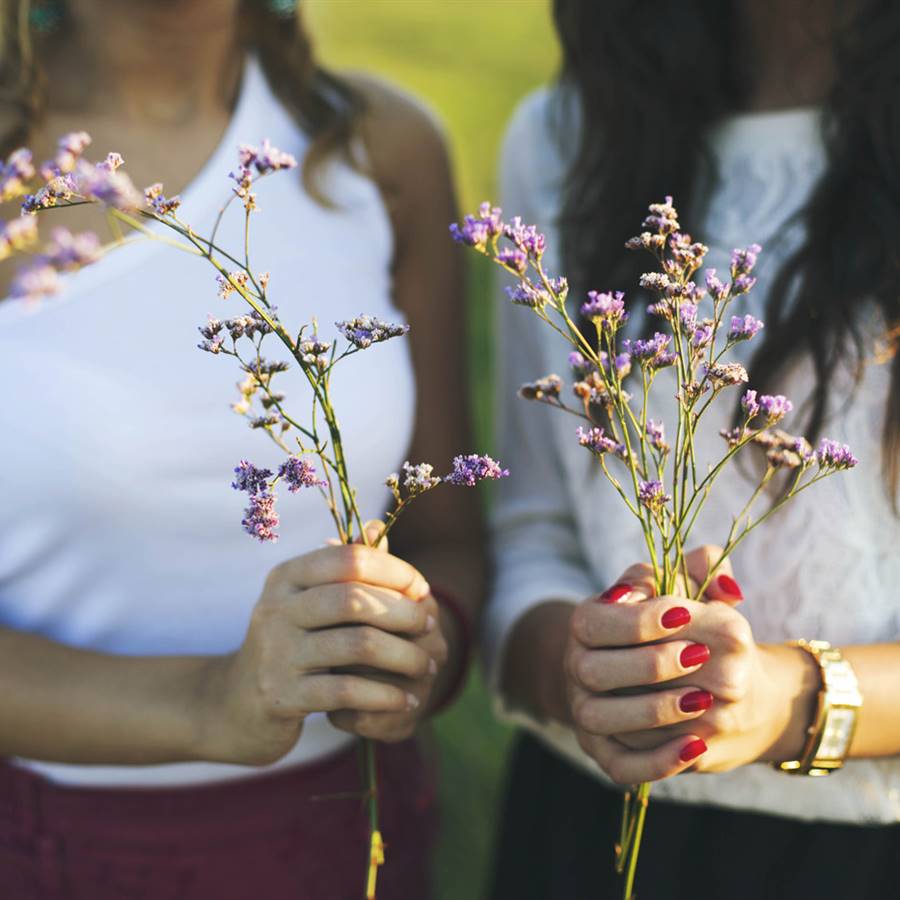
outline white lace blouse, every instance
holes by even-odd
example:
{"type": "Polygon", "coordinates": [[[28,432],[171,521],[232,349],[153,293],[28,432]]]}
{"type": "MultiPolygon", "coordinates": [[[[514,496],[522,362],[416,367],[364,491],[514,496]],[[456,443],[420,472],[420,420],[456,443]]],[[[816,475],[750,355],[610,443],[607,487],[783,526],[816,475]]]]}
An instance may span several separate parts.
{"type": "MultiPolygon", "coordinates": [[[[493,516],[497,578],[485,625],[486,662],[496,686],[506,641],[515,623],[532,607],[550,598],[577,601],[611,584],[628,565],[645,557],[640,530],[575,438],[572,418],[516,398],[518,386],[550,372],[566,375],[567,345],[527,310],[499,299],[499,349],[498,455],[513,474],[500,487],[493,516]]],[[[740,608],[759,642],[778,642],[799,637],[826,639],[839,646],[900,640],[900,520],[893,515],[882,477],[880,439],[888,381],[886,366],[875,364],[874,354],[855,395],[849,373],[838,372],[826,434],[851,446],[861,465],[817,485],[748,537],[732,559],[747,600],[740,608]]],[[[757,270],[759,285],[734,311],[765,317],[766,285],[803,233],[787,221],[801,207],[825,165],[819,114],[812,109],[736,116],[715,130],[709,142],[720,175],[704,220],[682,225],[710,247],[707,264],[727,272],[730,249],[758,242],[764,247],[757,270]]],[[[827,779],[791,778],[758,763],[726,774],[688,774],[655,785],[654,797],[732,807],[798,818],[854,822],[900,822],[900,758],[850,761],[841,772],[827,779]]],[[[537,224],[548,237],[547,270],[559,274],[559,234],[556,224],[564,163],[558,131],[547,118],[558,111],[557,94],[544,90],[525,99],[509,127],[502,157],[503,212],[537,224]]],[[[742,507],[754,485],[734,467],[719,480],[695,530],[692,543],[723,543],[733,513],[742,507]]],[[[598,778],[605,777],[579,748],[571,731],[555,723],[538,722],[519,712],[503,708],[503,713],[535,732],[547,744],[598,778]]],[[[705,418],[698,447],[699,458],[713,461],[722,455],[719,429],[729,424],[730,404],[722,403],[705,418]]],[[[801,410],[813,380],[809,362],[799,362],[779,387],[801,410]]],[[[671,391],[659,383],[652,418],[664,418],[673,431],[671,391]]],[[[873,315],[868,324],[873,350],[879,324],[873,315]]],[[[754,348],[745,344],[736,359],[746,364],[754,348]]],[[[597,290],[634,288],[627,285],[593,285],[597,290]]]]}

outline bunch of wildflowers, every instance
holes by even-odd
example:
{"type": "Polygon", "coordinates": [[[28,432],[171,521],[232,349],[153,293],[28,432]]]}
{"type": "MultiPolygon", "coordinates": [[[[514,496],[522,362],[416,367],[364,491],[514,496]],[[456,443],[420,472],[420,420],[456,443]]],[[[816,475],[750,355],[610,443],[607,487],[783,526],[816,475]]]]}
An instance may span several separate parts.
{"type": "MultiPolygon", "coordinates": [[[[683,231],[671,197],[650,206],[640,234],[627,241],[626,248],[650,253],[657,268],[641,276],[640,287],[653,296],[645,312],[661,324],[651,337],[625,338],[623,333],[629,314],[623,293],[590,291],[578,308],[587,331],[573,319],[567,304],[568,282],[545,271],[543,261],[546,242],[536,229],[516,219],[505,223],[501,210],[487,203],[450,230],[454,239],[491,259],[517,280],[506,292],[513,303],[528,308],[573,347],[568,360],[573,379],[572,392],[580,403],[566,403],[563,380],[554,373],[520,388],[521,397],[553,406],[586,421],[572,435],[593,457],[639,525],[653,569],[658,595],[674,592],[679,574],[688,585],[685,550],[700,512],[717,478],[744,448],[754,447],[763,453],[767,465],[742,510],[734,516],[720,556],[696,591],[695,599],[701,599],[716,570],[750,532],[804,490],[828,476],[858,464],[849,448],[824,438],[814,451],[806,439],[776,428],[793,409],[788,398],[745,389],[738,403],[733,394],[750,380],[745,367],[726,356],[739,343],[754,339],[764,324],[750,314],[730,314],[731,305],[752,290],[757,280],[753,274],[761,249],[758,245],[733,251],[727,280],[708,269],[701,285],[696,279],[708,248],[683,231]],[[698,461],[694,438],[706,411],[721,396],[741,409],[737,426],[723,431],[723,454],[718,461],[698,461]],[[672,370],[676,382],[673,441],[667,441],[665,423],[648,418],[650,393],[662,369],[672,370]],[[765,511],[753,518],[754,508],[778,472],[787,474],[787,482],[765,511]]],[[[625,875],[625,898],[630,900],[650,786],[642,783],[627,791],[616,868],[625,875]]]]}
{"type": "MultiPolygon", "coordinates": [[[[322,340],[316,322],[289,331],[268,296],[269,273],[255,271],[250,260],[251,219],[257,209],[255,187],[260,179],[297,166],[295,158],[264,141],[259,146],[241,145],[230,195],[220,210],[209,237],[203,237],[179,217],[180,198],[167,196],[160,182],[139,191],[122,168],[125,160],[113,151],[97,163],[83,157],[92,140],[85,132],[74,132],[61,137],[54,158],[36,167],[28,149],[15,150],[0,168],[0,201],[21,200],[22,216],[6,225],[0,233],[0,259],[38,246],[37,213],[91,202],[105,207],[111,221],[136,233],[103,246],[94,233],[74,234],[62,227],[53,228],[50,241],[17,272],[11,295],[34,301],[60,291],[60,274],[87,266],[122,244],[141,236],[162,241],[206,261],[215,269],[219,299],[240,298],[246,307],[229,317],[210,316],[200,328],[199,349],[217,357],[230,357],[241,371],[240,399],[231,406],[255,430],[264,432],[285,454],[276,471],[242,460],[234,470],[233,488],[249,497],[241,523],[246,533],[264,543],[278,540],[277,488],[284,485],[291,494],[313,489],[323,496],[341,542],[369,541],[348,470],[341,431],[332,401],[331,378],[336,365],[376,345],[407,334],[409,327],[365,315],[335,323],[336,336],[322,340]],[[217,232],[226,212],[236,199],[243,206],[244,238],[242,249],[230,251],[217,244],[217,232]],[[277,389],[293,367],[309,389],[309,414],[303,418],[287,410],[285,394],[277,389]],[[262,355],[271,341],[277,341],[291,362],[262,355]],[[163,237],[147,224],[161,223],[172,235],[163,237]]],[[[386,480],[396,502],[374,544],[378,544],[413,500],[441,484],[469,486],[509,474],[487,455],[456,456],[447,475],[435,476],[431,464],[403,465],[403,478],[393,474],[386,480]]],[[[374,747],[365,741],[371,830],[365,896],[374,898],[377,867],[384,862],[383,844],[378,825],[374,747]]]]}

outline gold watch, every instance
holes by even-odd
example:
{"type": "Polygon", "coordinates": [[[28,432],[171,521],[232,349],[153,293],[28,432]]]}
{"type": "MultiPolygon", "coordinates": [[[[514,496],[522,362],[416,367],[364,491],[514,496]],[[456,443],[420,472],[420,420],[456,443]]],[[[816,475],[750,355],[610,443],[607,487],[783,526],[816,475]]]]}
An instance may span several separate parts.
{"type": "Polygon", "coordinates": [[[863,701],[854,671],[839,649],[832,647],[828,642],[797,640],[788,644],[802,649],[811,654],[818,664],[822,682],[814,718],[807,731],[808,737],[800,759],[774,763],[775,768],[786,773],[813,776],[824,776],[841,767],[849,751],[857,723],[858,713],[863,701]]]}

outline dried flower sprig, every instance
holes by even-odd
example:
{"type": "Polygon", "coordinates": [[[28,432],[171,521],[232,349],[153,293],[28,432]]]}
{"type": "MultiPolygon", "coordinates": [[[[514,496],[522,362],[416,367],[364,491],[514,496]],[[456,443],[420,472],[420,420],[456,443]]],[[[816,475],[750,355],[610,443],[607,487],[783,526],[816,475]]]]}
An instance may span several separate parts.
{"type": "MultiPolygon", "coordinates": [[[[142,237],[164,242],[207,261],[215,269],[219,298],[240,297],[250,309],[226,319],[210,316],[200,329],[199,349],[216,356],[233,358],[241,369],[240,398],[231,408],[246,418],[251,428],[265,433],[286,455],[276,472],[242,460],[234,471],[233,488],[249,495],[241,524],[247,533],[263,543],[278,540],[277,486],[284,485],[290,494],[313,488],[324,496],[341,542],[369,541],[349,474],[341,432],[332,400],[331,378],[335,365],[376,344],[406,335],[409,325],[388,323],[367,314],[334,325],[345,341],[319,339],[316,321],[289,332],[268,297],[269,273],[256,273],[250,262],[250,225],[257,208],[255,187],[261,178],[298,166],[295,158],[264,141],[259,146],[243,145],[238,149],[238,168],[228,176],[234,183],[208,238],[201,235],[179,217],[180,198],[166,196],[161,182],[139,191],[122,169],[124,161],[115,151],[93,164],[83,157],[92,140],[85,132],[74,132],[61,137],[54,158],[36,168],[26,147],[13,152],[0,169],[0,201],[21,200],[22,217],[6,225],[0,234],[0,258],[28,251],[38,243],[37,214],[89,203],[102,205],[115,227],[127,226],[137,234],[102,245],[94,233],[73,234],[64,228],[53,229],[50,242],[18,272],[11,294],[33,302],[61,291],[60,274],[87,266],[121,245],[142,237]],[[284,393],[274,391],[272,381],[295,365],[311,391],[310,415],[302,422],[286,410],[284,393]],[[217,243],[217,232],[233,201],[240,200],[244,213],[243,251],[230,252],[217,243]],[[274,335],[293,362],[262,356],[263,343],[274,335]],[[148,227],[151,222],[164,226],[172,236],[148,227]]],[[[442,483],[470,486],[484,480],[505,477],[508,473],[487,456],[457,457],[448,476],[434,477],[430,464],[405,465],[402,486],[396,474],[387,479],[396,503],[372,544],[377,546],[413,500],[442,483]]],[[[364,740],[370,827],[365,896],[374,898],[378,866],[384,862],[384,847],[379,827],[374,745],[364,740]]]]}
{"type": "MultiPolygon", "coordinates": [[[[730,305],[753,289],[760,245],[732,251],[728,281],[708,269],[702,287],[695,278],[709,249],[683,232],[671,197],[650,206],[640,234],[626,242],[626,249],[649,251],[658,268],[641,276],[640,287],[655,296],[645,311],[662,322],[662,329],[648,338],[622,337],[630,315],[623,293],[590,291],[578,307],[582,320],[593,326],[589,334],[573,318],[567,304],[567,279],[547,274],[542,263],[547,241],[536,229],[517,218],[505,223],[501,210],[485,202],[477,213],[450,227],[453,239],[490,258],[518,281],[506,290],[511,302],[528,308],[573,347],[568,360],[573,376],[572,390],[579,403],[571,406],[564,401],[562,379],[553,374],[521,387],[520,396],[555,407],[585,420],[574,436],[595,458],[602,472],[639,523],[660,595],[672,592],[680,575],[688,585],[685,550],[699,513],[722,471],[746,446],[763,449],[767,466],[742,510],[734,516],[720,556],[696,590],[695,599],[700,600],[716,570],[749,533],[804,490],[828,476],[858,464],[849,448],[824,438],[815,452],[806,440],[775,428],[793,409],[787,397],[746,390],[740,400],[741,420],[736,427],[722,432],[726,448],[721,459],[702,467],[697,459],[695,435],[712,402],[750,380],[745,367],[725,357],[738,343],[754,339],[764,325],[750,314],[728,316],[730,305]],[[650,390],[662,369],[672,369],[676,383],[674,441],[667,441],[664,422],[648,419],[650,390]],[[752,511],[778,472],[787,473],[788,482],[763,513],[753,518],[752,511]],[[610,458],[625,469],[622,479],[609,468],[610,458]],[[636,402],[625,386],[634,382],[636,402]]],[[[650,784],[641,784],[626,792],[620,843],[616,850],[618,871],[625,874],[624,895],[631,898],[650,784]]]]}

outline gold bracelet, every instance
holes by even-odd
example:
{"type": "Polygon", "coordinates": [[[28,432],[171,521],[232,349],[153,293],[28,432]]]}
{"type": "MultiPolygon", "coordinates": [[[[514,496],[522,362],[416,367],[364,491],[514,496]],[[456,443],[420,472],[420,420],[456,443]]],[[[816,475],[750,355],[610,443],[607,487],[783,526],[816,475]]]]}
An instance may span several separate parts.
{"type": "Polygon", "coordinates": [[[863,700],[853,668],[838,648],[833,648],[827,641],[789,641],[789,646],[798,647],[811,654],[818,664],[822,682],[815,715],[807,731],[808,737],[800,759],[772,764],[776,769],[790,774],[824,776],[840,768],[849,751],[856,727],[859,711],[863,700]]]}

